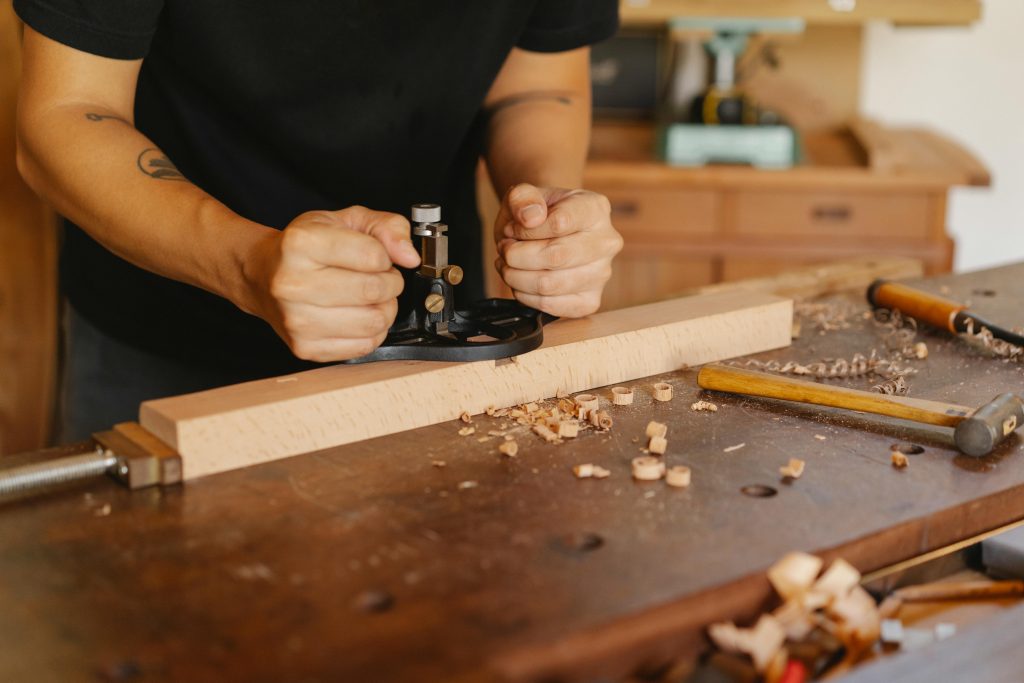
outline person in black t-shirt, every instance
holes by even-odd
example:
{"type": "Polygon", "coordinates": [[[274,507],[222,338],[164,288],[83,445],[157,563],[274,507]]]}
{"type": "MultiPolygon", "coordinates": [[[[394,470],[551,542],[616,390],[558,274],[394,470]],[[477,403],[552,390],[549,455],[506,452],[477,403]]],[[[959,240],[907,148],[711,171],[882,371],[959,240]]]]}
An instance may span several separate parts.
{"type": "Polygon", "coordinates": [[[451,227],[452,260],[468,272],[459,294],[464,302],[483,296],[483,271],[474,184],[476,164],[482,155],[502,201],[494,232],[499,256],[495,265],[519,301],[558,316],[584,316],[596,311],[622,240],[611,224],[609,201],[580,187],[590,125],[589,44],[613,35],[618,23],[617,0],[502,0],[418,2],[409,0],[268,2],[156,0],[14,0],[15,9],[26,24],[18,121],[18,167],[29,185],[66,217],[60,281],[69,305],[64,394],[66,398],[65,439],[133,417],[138,401],[358,357],[380,345],[402,302],[403,272],[419,264],[405,215],[411,203],[439,202],[451,227]]]}

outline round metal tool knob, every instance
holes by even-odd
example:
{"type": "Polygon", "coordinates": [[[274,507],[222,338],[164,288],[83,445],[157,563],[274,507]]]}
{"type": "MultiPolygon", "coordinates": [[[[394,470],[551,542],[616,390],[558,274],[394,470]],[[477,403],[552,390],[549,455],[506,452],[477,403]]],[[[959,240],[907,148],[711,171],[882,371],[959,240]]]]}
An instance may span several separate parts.
{"type": "Polygon", "coordinates": [[[431,293],[425,298],[424,305],[427,311],[431,313],[437,313],[442,311],[445,305],[445,299],[443,295],[435,293],[431,293]]]}
{"type": "Polygon", "coordinates": [[[441,219],[441,209],[440,205],[434,204],[416,204],[411,207],[411,218],[413,222],[420,223],[438,223],[441,219]]]}
{"type": "Polygon", "coordinates": [[[456,265],[449,265],[443,270],[444,278],[449,284],[454,286],[460,284],[464,278],[464,272],[462,268],[456,265]]]}

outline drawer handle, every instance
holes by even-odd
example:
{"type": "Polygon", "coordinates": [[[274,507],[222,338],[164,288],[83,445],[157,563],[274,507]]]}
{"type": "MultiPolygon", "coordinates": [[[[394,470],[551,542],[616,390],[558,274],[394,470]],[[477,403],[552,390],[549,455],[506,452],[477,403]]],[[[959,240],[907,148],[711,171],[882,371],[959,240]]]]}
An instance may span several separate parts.
{"type": "Polygon", "coordinates": [[[846,221],[850,219],[852,214],[852,209],[848,206],[838,205],[826,206],[828,205],[814,207],[812,211],[812,215],[815,220],[824,221],[846,221]]]}
{"type": "Polygon", "coordinates": [[[615,201],[611,203],[611,211],[612,215],[617,215],[623,217],[635,217],[639,212],[639,205],[637,201],[631,200],[624,201],[615,201]]]}

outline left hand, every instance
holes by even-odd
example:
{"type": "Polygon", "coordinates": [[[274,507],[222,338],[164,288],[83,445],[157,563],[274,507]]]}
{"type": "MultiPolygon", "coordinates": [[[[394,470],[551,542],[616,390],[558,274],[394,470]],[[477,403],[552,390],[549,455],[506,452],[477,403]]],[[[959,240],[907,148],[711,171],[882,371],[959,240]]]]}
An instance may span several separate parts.
{"type": "Polygon", "coordinates": [[[495,225],[495,238],[498,254],[495,266],[517,300],[527,305],[559,317],[582,317],[595,312],[599,308],[604,287],[611,275],[613,258],[622,249],[623,239],[611,224],[609,200],[602,195],[584,190],[541,188],[528,184],[519,184],[511,188],[504,197],[495,225]]]}

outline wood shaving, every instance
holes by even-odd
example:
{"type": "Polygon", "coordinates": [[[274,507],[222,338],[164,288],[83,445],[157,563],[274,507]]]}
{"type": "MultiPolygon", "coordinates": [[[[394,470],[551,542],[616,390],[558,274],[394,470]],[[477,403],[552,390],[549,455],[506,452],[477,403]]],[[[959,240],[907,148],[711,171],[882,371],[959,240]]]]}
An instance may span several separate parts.
{"type": "Polygon", "coordinates": [[[463,437],[471,435],[475,433],[475,427],[464,427],[459,429],[458,434],[463,437]]]}
{"type": "Polygon", "coordinates": [[[905,381],[905,377],[901,375],[892,379],[887,380],[879,384],[872,386],[871,391],[888,395],[905,396],[909,393],[909,388],[905,381]]]}
{"type": "Polygon", "coordinates": [[[504,431],[494,430],[490,430],[486,433],[490,436],[495,437],[503,437],[507,435],[504,431]]]}
{"type": "Polygon", "coordinates": [[[475,488],[478,486],[478,482],[471,480],[467,480],[459,483],[458,485],[458,489],[463,490],[475,488]]]}
{"type": "Polygon", "coordinates": [[[648,447],[648,451],[655,454],[662,455],[666,452],[667,446],[667,439],[660,436],[655,436],[650,439],[648,447]]]}
{"type": "Polygon", "coordinates": [[[702,400],[700,400],[690,405],[691,411],[702,412],[700,411],[709,412],[718,412],[718,406],[710,402],[702,400]]]}
{"type": "Polygon", "coordinates": [[[629,405],[633,403],[634,397],[634,392],[632,388],[623,387],[613,387],[611,391],[613,404],[618,405],[629,405]]]}
{"type": "Polygon", "coordinates": [[[667,484],[674,487],[688,487],[691,482],[691,471],[689,467],[678,465],[668,468],[666,471],[665,479],[667,484]]]}
{"type": "Polygon", "coordinates": [[[612,418],[605,410],[600,410],[593,413],[592,419],[592,423],[600,429],[606,431],[612,428],[613,422],[612,418]]]}
{"type": "Polygon", "coordinates": [[[897,450],[891,451],[891,462],[892,466],[898,469],[903,469],[907,467],[909,463],[907,456],[903,453],[897,450]]]}
{"type": "Polygon", "coordinates": [[[563,438],[576,438],[579,432],[579,424],[575,422],[566,421],[558,424],[557,432],[557,436],[563,438]]]}
{"type": "Polygon", "coordinates": [[[645,431],[645,435],[650,438],[656,437],[665,437],[667,434],[667,425],[665,424],[654,421],[650,421],[647,426],[645,431]]]}
{"type": "Polygon", "coordinates": [[[664,462],[657,458],[650,456],[640,456],[632,460],[632,474],[635,479],[643,481],[655,481],[661,479],[664,475],[666,470],[664,462]]]}
{"type": "Polygon", "coordinates": [[[745,442],[736,445],[724,448],[723,452],[727,453],[735,451],[743,448],[746,445],[745,442]]]}
{"type": "Polygon", "coordinates": [[[532,427],[533,432],[542,437],[547,442],[551,443],[559,441],[559,436],[544,424],[537,424],[532,427]]]}
{"type": "Polygon", "coordinates": [[[823,435],[816,434],[815,433],[814,438],[820,441],[824,441],[828,438],[827,437],[823,435]]]}
{"type": "Polygon", "coordinates": [[[587,463],[573,466],[572,471],[577,478],[590,478],[593,474],[593,464],[587,463]]]}
{"type": "Polygon", "coordinates": [[[493,437],[486,435],[477,438],[478,443],[484,443],[491,440],[493,437]]]}
{"type": "MultiPolygon", "coordinates": [[[[964,334],[971,342],[979,345],[994,355],[1000,357],[1009,362],[1024,362],[1024,347],[1020,347],[994,337],[989,329],[983,326],[975,333],[975,322],[972,318],[966,321],[968,331],[964,334]]],[[[1012,330],[1017,333],[1024,333],[1019,327],[1012,330]]]]}
{"type": "Polygon", "coordinates": [[[597,465],[594,465],[593,468],[592,478],[601,479],[609,477],[611,473],[609,470],[597,465]]]}
{"type": "Polygon", "coordinates": [[[786,466],[780,467],[780,474],[784,477],[794,479],[800,478],[805,468],[805,461],[795,458],[791,458],[786,466]]]}
{"type": "Polygon", "coordinates": [[[498,449],[500,453],[509,457],[515,457],[518,452],[518,444],[513,440],[508,440],[499,445],[498,449]]]}
{"type": "Polygon", "coordinates": [[[462,422],[469,424],[472,420],[472,419],[469,413],[465,411],[460,414],[460,418],[462,422]]]}
{"type": "Polygon", "coordinates": [[[432,460],[431,465],[434,467],[438,468],[442,468],[446,466],[446,462],[442,460],[432,460]]]}
{"type": "Polygon", "coordinates": [[[653,385],[653,397],[656,401],[665,402],[672,400],[673,396],[673,388],[671,384],[660,382],[653,385]]]}
{"type": "Polygon", "coordinates": [[[927,344],[923,342],[916,342],[913,347],[915,357],[919,359],[924,359],[928,357],[929,351],[927,344]]]}

